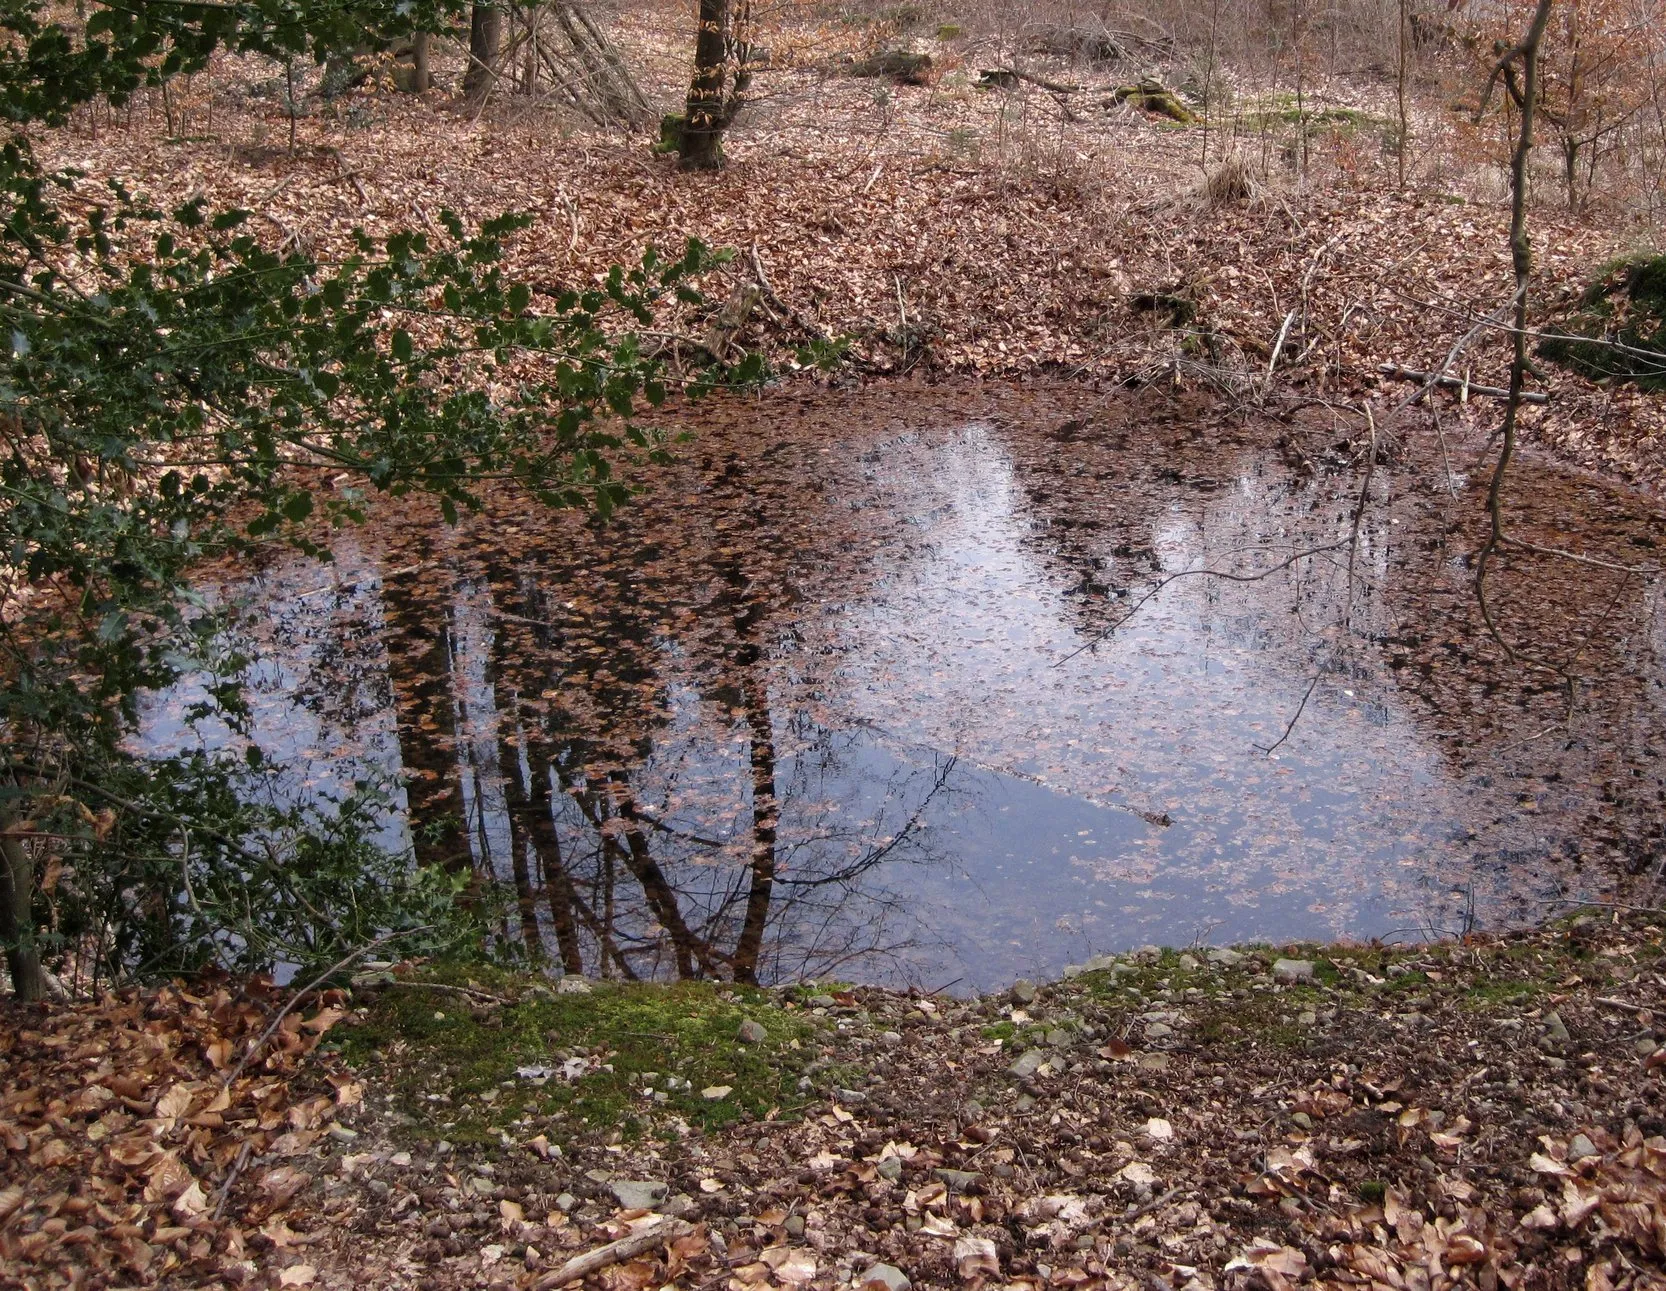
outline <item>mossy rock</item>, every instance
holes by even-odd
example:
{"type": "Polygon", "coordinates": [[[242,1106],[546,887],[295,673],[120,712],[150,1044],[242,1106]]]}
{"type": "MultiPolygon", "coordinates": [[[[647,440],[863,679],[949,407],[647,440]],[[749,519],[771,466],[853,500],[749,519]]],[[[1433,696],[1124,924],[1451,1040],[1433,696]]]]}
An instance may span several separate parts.
{"type": "Polygon", "coordinates": [[[934,63],[930,55],[904,50],[885,50],[855,61],[849,65],[849,76],[860,78],[886,78],[903,85],[923,86],[927,84],[934,63]]]}
{"type": "Polygon", "coordinates": [[[1193,124],[1199,119],[1176,93],[1149,76],[1135,83],[1119,87],[1112,92],[1110,104],[1130,103],[1142,110],[1162,116],[1181,124],[1193,124]]]}
{"type": "Polygon", "coordinates": [[[1666,389],[1666,254],[1622,258],[1603,266],[1564,324],[1548,330],[1537,348],[1539,356],[1595,380],[1613,380],[1653,391],[1666,389]]]}

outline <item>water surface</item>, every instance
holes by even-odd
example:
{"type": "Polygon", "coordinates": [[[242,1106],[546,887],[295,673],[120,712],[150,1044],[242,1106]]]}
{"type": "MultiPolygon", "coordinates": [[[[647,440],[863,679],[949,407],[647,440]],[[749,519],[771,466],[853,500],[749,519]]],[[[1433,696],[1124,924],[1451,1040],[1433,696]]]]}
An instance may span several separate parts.
{"type": "MultiPolygon", "coordinates": [[[[292,557],[225,591],[250,605],[257,741],[298,768],[279,792],[317,795],[374,769],[406,782],[386,839],[433,863],[477,868],[517,895],[500,935],[569,970],[620,976],[825,977],[980,988],[1149,942],[1431,935],[1535,920],[1572,895],[1602,896],[1655,873],[1660,855],[1661,608],[1650,581],[1538,556],[1502,560],[1492,586],[1510,658],[1477,620],[1472,586],[1481,490],[1410,448],[1379,461],[1362,511],[1365,441],[1339,422],[1257,426],[1151,397],[1110,399],[1082,390],[896,389],[717,403],[693,415],[697,439],[607,526],[502,499],[453,530],[409,506],[337,539],[334,566],[292,557]]],[[[1532,463],[1513,482],[1512,529],[1535,541],[1632,564],[1651,559],[1661,517],[1638,498],[1532,463]]],[[[150,706],[145,737],[157,749],[220,736],[179,726],[184,690],[150,706]]]]}

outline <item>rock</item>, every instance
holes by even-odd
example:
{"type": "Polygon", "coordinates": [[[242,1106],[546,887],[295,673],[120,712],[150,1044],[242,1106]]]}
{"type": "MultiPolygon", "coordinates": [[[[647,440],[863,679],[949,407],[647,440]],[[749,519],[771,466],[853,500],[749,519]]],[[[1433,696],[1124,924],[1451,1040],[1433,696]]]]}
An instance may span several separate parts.
{"type": "Polygon", "coordinates": [[[895,1031],[883,1031],[880,1036],[880,1040],[885,1046],[893,1048],[900,1046],[903,1042],[903,1038],[901,1034],[895,1031]]]}
{"type": "Polygon", "coordinates": [[[965,1123],[971,1124],[980,1121],[984,1114],[985,1109],[977,1100],[969,1100],[962,1108],[962,1117],[965,1123]]]}
{"type": "Polygon", "coordinates": [[[1041,1050],[1032,1048],[1026,1051],[1009,1066],[1009,1074],[1020,1080],[1027,1079],[1036,1074],[1046,1060],[1046,1056],[1041,1050]]]}
{"type": "Polygon", "coordinates": [[[557,983],[556,990],[558,994],[567,995],[581,995],[591,993],[592,987],[590,982],[582,976],[574,974],[567,974],[560,978],[557,983]]]}
{"type": "Polygon", "coordinates": [[[824,994],[818,994],[810,997],[806,1002],[808,1007],[815,1008],[824,1008],[831,1009],[837,1007],[837,1002],[834,997],[824,994]]]}
{"type": "Polygon", "coordinates": [[[1020,1005],[1029,1005],[1036,999],[1038,991],[1034,983],[1026,979],[1020,979],[1011,986],[1009,994],[1012,1001],[1020,1005]]]}
{"type": "Polygon", "coordinates": [[[1180,956],[1178,960],[1178,966],[1183,970],[1188,972],[1195,971],[1199,966],[1199,961],[1192,954],[1187,953],[1180,956]]]}
{"type": "Polygon", "coordinates": [[[885,1263],[876,1263],[860,1276],[857,1284],[859,1291],[907,1291],[911,1286],[910,1280],[900,1269],[885,1263]]]}
{"type": "Polygon", "coordinates": [[[1557,1011],[1551,1011],[1545,1015],[1543,1020],[1546,1034],[1552,1041],[1558,1044],[1564,1044],[1569,1042],[1571,1038],[1569,1031],[1557,1011]]]}
{"type": "Polygon", "coordinates": [[[701,1097],[707,1101],[719,1101],[728,1096],[732,1091],[732,1087],[725,1085],[704,1087],[701,1091],[701,1097]]]}
{"type": "Polygon", "coordinates": [[[1272,974],[1275,981],[1286,984],[1314,981],[1315,965],[1309,960],[1278,959],[1273,965],[1272,974]]]}
{"type": "Polygon", "coordinates": [[[570,1192],[563,1192],[556,1197],[555,1202],[556,1207],[564,1213],[571,1212],[578,1204],[578,1198],[570,1192]]]}
{"type": "Polygon", "coordinates": [[[1085,969],[1082,965],[1072,964],[1067,964],[1061,971],[1061,976],[1063,980],[1073,980],[1082,975],[1085,969]]]}
{"type": "Polygon", "coordinates": [[[542,983],[536,983],[527,988],[522,997],[526,1000],[543,1003],[553,1002],[556,998],[556,992],[549,985],[542,983]]]}
{"type": "Polygon", "coordinates": [[[933,1169],[933,1176],[947,1185],[951,1192],[958,1193],[968,1192],[975,1186],[984,1182],[982,1173],[945,1168],[933,1169]]]}
{"type": "Polygon", "coordinates": [[[1136,949],[1133,957],[1137,960],[1147,962],[1160,960],[1162,953],[1161,948],[1152,944],[1148,944],[1136,949]]]}
{"type": "Polygon", "coordinates": [[[358,1138],[358,1132],[338,1123],[332,1123],[327,1132],[331,1138],[343,1143],[351,1143],[358,1138]]]}
{"type": "Polygon", "coordinates": [[[696,1206],[694,1199],[687,1193],[679,1193],[672,1196],[658,1207],[660,1212],[671,1217],[687,1217],[695,1210],[696,1206]]]}
{"type": "Polygon", "coordinates": [[[1099,954],[1089,958],[1084,967],[1088,971],[1096,971],[1113,970],[1122,967],[1114,957],[1107,955],[1099,954]]]}
{"type": "Polygon", "coordinates": [[[1055,1028],[1046,1033],[1046,1043],[1050,1046],[1055,1048],[1068,1046],[1073,1042],[1073,1035],[1068,1031],[1061,1028],[1055,1028]]]}
{"type": "Polygon", "coordinates": [[[1300,1013],[1297,1020],[1299,1025],[1310,1027],[1316,1025],[1318,1018],[1317,1013],[1311,1010],[1307,1010],[1300,1013]]]}
{"type": "Polygon", "coordinates": [[[1658,1046],[1658,1041],[1651,1036],[1645,1036],[1635,1041],[1635,1051],[1638,1056],[1644,1058],[1650,1057],[1658,1046]]]}
{"type": "Polygon", "coordinates": [[[1567,1158],[1571,1162],[1577,1162],[1598,1155],[1598,1150],[1590,1138],[1582,1132],[1575,1135],[1568,1147],[1567,1158]]]}
{"type": "Polygon", "coordinates": [[[803,1237],[805,1229],[805,1220],[803,1214],[793,1213],[786,1218],[784,1226],[787,1236],[793,1239],[798,1239],[803,1237]]]}
{"type": "Polygon", "coordinates": [[[656,1209],[667,1197],[670,1188],[665,1182],[638,1180],[617,1180],[608,1185],[622,1208],[630,1209],[656,1209]]]}
{"type": "Polygon", "coordinates": [[[1212,948],[1207,953],[1207,957],[1210,962],[1220,966],[1230,968],[1235,967],[1242,963],[1245,957],[1242,953],[1228,948],[1212,948]]]}
{"type": "Polygon", "coordinates": [[[1291,1121],[1306,1130],[1312,1130],[1313,1126],[1313,1122],[1311,1118],[1307,1113],[1298,1111],[1292,1114],[1291,1121]]]}
{"type": "Polygon", "coordinates": [[[768,1037],[767,1030],[759,1023],[754,1020],[748,1019],[741,1023],[736,1036],[741,1044],[754,1045],[763,1043],[768,1037]]]}
{"type": "Polygon", "coordinates": [[[1170,1065],[1170,1057],[1165,1053],[1148,1053],[1140,1057],[1137,1064],[1138,1068],[1145,1071],[1166,1071],[1170,1065]]]}
{"type": "Polygon", "coordinates": [[[900,1158],[895,1156],[885,1156],[880,1159],[876,1166],[877,1173],[888,1181],[895,1182],[900,1179],[903,1169],[903,1164],[900,1158]]]}
{"type": "Polygon", "coordinates": [[[1174,1131],[1170,1122],[1164,1118],[1153,1117],[1148,1120],[1144,1128],[1146,1135],[1155,1141],[1162,1142],[1171,1141],[1174,1137],[1174,1131]]]}
{"type": "Polygon", "coordinates": [[[1173,1034],[1173,1028],[1166,1023],[1158,1022],[1146,1024],[1145,1033],[1148,1039],[1159,1039],[1167,1037],[1173,1034]]]}
{"type": "Polygon", "coordinates": [[[1031,1095],[1027,1094],[1023,1094],[1016,1101],[1015,1106],[1015,1110],[1020,1113],[1026,1113],[1032,1110],[1036,1105],[1036,1099],[1031,1095]]]}

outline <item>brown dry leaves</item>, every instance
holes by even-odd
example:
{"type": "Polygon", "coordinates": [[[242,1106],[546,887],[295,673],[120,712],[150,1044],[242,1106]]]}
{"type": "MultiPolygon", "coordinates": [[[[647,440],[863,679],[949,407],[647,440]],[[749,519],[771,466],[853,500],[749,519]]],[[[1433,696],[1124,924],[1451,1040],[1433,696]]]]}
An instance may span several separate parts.
{"type": "Polygon", "coordinates": [[[306,1240],[288,1227],[303,1220],[302,1196],[314,1178],[302,1163],[340,1114],[361,1104],[364,1088],[345,1072],[310,1068],[303,1079],[295,1074],[343,1011],[332,1002],[309,1015],[288,1013],[265,1047],[228,1088],[226,1078],[285,998],[262,982],[235,989],[213,984],[202,994],[176,986],[39,1012],[12,1010],[0,1048],[0,1264],[26,1271],[31,1287],[192,1280],[238,1269],[252,1252],[306,1240]]]}

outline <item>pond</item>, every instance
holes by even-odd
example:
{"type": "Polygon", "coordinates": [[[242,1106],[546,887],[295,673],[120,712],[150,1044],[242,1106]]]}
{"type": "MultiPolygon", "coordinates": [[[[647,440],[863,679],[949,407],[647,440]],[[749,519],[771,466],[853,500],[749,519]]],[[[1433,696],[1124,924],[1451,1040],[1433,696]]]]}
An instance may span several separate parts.
{"type": "MultiPolygon", "coordinates": [[[[1060,388],[894,386],[865,392],[808,391],[710,403],[682,417],[694,438],[644,477],[647,492],[607,525],[502,498],[450,529],[424,506],[383,507],[367,527],[335,535],[333,565],[291,556],[220,592],[248,605],[255,740],[292,770],[282,793],[322,794],[372,770],[404,779],[386,841],[496,879],[509,895],[500,935],[566,971],[629,977],[820,978],[978,990],[1147,943],[1430,936],[1539,920],[1572,898],[1608,898],[1659,878],[1662,820],[1662,605],[1649,579],[1520,550],[1499,561],[1488,585],[1506,652],[1480,622],[1472,587],[1485,481],[1451,473],[1434,446],[1387,437],[1373,470],[1361,429],[1327,410],[1263,424],[1199,403],[1060,388]]],[[[1638,496],[1531,461],[1511,477],[1511,528],[1523,539],[1633,567],[1653,559],[1662,516],[1638,496]]],[[[154,750],[229,736],[181,726],[183,691],[148,704],[142,738],[154,750]]],[[[1474,470],[1477,445],[1451,445],[1450,465],[1474,470]]]]}

